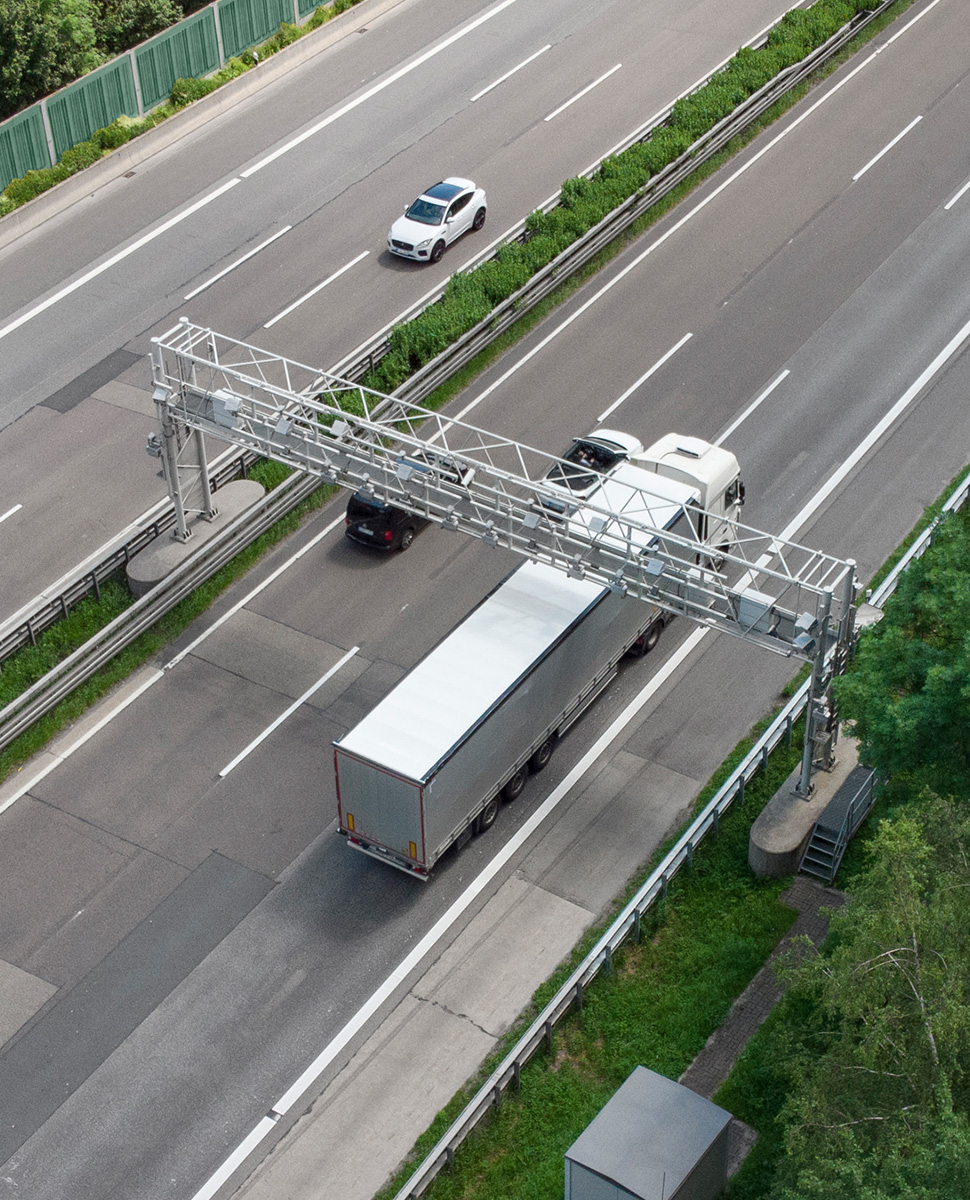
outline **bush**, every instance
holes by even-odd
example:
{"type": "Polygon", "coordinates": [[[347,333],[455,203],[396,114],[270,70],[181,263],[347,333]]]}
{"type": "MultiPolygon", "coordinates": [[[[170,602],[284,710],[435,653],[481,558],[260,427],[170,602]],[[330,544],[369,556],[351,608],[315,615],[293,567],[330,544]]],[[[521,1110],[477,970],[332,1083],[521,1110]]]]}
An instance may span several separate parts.
{"type": "Polygon", "coordinates": [[[214,79],[199,79],[191,78],[178,78],[174,83],[171,90],[169,100],[174,109],[180,109],[210,93],[218,86],[214,79]]]}

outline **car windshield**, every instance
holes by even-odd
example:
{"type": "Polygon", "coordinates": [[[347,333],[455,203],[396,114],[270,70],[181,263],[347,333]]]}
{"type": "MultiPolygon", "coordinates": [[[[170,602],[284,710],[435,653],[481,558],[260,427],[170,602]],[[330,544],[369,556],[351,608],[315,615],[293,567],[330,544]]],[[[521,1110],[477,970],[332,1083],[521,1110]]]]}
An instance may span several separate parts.
{"type": "Polygon", "coordinates": [[[621,456],[602,445],[584,440],[576,440],[564,457],[565,461],[561,464],[555,464],[547,475],[548,481],[575,492],[582,491],[594,485],[599,475],[611,469],[619,460],[621,456]]]}
{"type": "Polygon", "coordinates": [[[430,225],[439,225],[443,223],[445,212],[445,206],[438,204],[419,196],[408,208],[405,215],[411,220],[430,225]]]}

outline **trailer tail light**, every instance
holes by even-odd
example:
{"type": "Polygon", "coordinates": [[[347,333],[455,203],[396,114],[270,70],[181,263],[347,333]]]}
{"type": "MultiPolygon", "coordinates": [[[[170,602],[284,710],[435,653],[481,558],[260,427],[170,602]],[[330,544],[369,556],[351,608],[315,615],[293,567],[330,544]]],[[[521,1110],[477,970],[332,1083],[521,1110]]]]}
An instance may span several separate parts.
{"type": "Polygon", "coordinates": [[[346,821],[347,827],[350,832],[354,832],[355,828],[354,819],[353,814],[348,812],[346,815],[346,821]]]}
{"type": "Polygon", "coordinates": [[[417,847],[415,841],[409,841],[409,853],[411,858],[417,860],[417,847]]]}

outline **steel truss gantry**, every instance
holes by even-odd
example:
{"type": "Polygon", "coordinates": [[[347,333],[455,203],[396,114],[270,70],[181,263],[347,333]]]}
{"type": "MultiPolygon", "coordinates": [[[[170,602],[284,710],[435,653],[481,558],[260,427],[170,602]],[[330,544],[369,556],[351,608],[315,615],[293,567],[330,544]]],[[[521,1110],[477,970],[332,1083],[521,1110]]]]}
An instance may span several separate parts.
{"type": "MultiPolygon", "coordinates": [[[[855,593],[855,565],[731,521],[732,543],[712,560],[712,550],[700,534],[708,519],[704,511],[688,505],[672,523],[672,504],[661,479],[653,490],[610,483],[608,508],[601,493],[562,513],[563,490],[548,483],[547,476],[561,461],[554,456],[201,327],[184,319],[152,343],[153,385],[161,438],[150,438],[149,449],[161,455],[179,522],[176,536],[188,537],[179,447],[207,435],[356,491],[362,491],[439,525],[558,568],[575,578],[587,578],[695,622],[813,664],[813,682],[799,792],[809,794],[812,763],[830,765],[835,721],[824,699],[832,676],[843,668],[852,636],[855,593]]],[[[189,476],[193,494],[205,498],[213,514],[204,454],[193,452],[189,476]]]]}

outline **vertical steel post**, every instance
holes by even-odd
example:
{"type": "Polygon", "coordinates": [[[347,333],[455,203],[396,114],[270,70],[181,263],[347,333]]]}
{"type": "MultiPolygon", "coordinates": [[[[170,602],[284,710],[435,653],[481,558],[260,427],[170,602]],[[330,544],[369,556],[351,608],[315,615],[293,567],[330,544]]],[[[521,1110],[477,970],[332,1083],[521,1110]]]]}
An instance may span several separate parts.
{"type": "Polygon", "coordinates": [[[829,629],[832,595],[827,588],[823,594],[822,612],[820,616],[820,626],[813,655],[811,681],[806,706],[805,727],[801,768],[799,781],[793,793],[807,800],[813,792],[812,773],[821,702],[824,696],[827,680],[827,650],[830,638],[829,629]]]}
{"type": "MultiPolygon", "coordinates": [[[[178,468],[178,450],[175,423],[168,404],[171,390],[165,379],[161,345],[157,339],[152,339],[152,351],[153,395],[161,438],[156,452],[161,459],[163,476],[175,511],[176,522],[173,532],[173,537],[183,542],[187,541],[191,535],[187,522],[180,484],[178,468]]],[[[156,450],[152,448],[150,439],[149,449],[154,454],[156,450]]]]}

